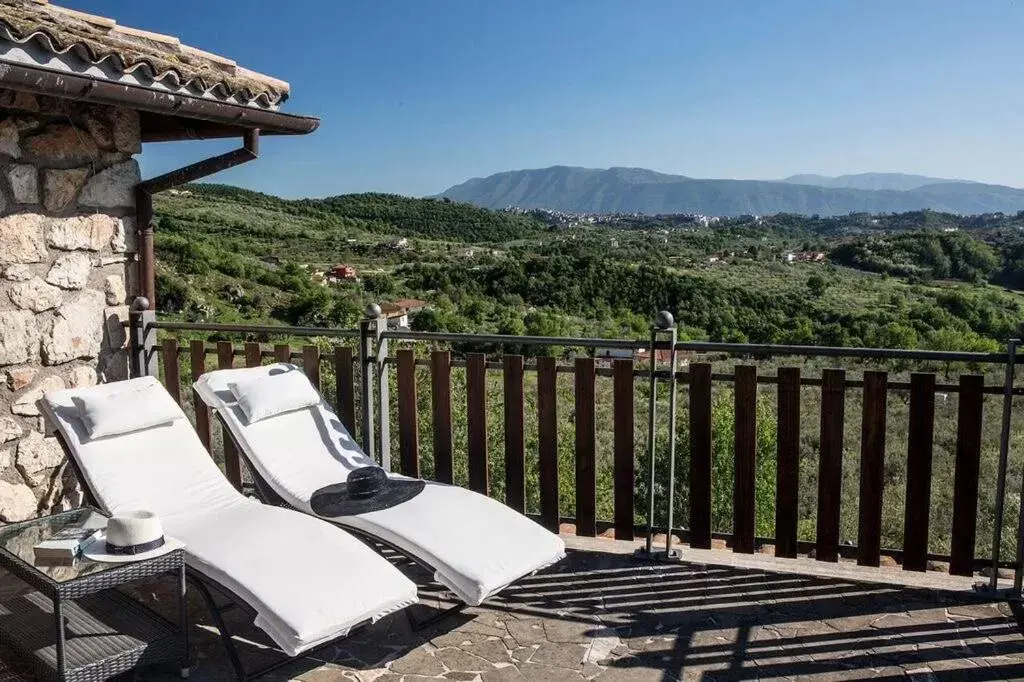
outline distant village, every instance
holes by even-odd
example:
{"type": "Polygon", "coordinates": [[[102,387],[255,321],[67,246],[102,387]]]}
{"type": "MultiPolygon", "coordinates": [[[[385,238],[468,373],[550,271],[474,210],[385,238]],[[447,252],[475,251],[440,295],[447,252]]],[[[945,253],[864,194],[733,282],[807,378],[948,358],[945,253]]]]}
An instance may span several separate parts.
{"type": "MultiPolygon", "coordinates": [[[[814,251],[802,251],[800,252],[786,252],[782,254],[782,262],[786,264],[802,263],[823,264],[828,262],[828,258],[826,252],[814,251]]],[[[737,258],[745,258],[749,259],[754,258],[748,254],[740,253],[733,251],[723,251],[708,256],[707,263],[711,265],[722,263],[727,263],[731,260],[737,258]]]]}
{"type": "MultiPolygon", "coordinates": [[[[568,228],[586,225],[594,225],[613,226],[618,223],[629,222],[634,223],[638,220],[649,219],[656,220],[664,216],[658,215],[652,215],[638,212],[628,213],[580,213],[542,208],[536,209],[526,209],[510,205],[505,207],[503,211],[508,213],[534,216],[554,226],[568,228]]],[[[671,214],[672,220],[682,223],[690,223],[696,226],[706,227],[720,222],[721,218],[715,216],[688,214],[671,214]]]]}

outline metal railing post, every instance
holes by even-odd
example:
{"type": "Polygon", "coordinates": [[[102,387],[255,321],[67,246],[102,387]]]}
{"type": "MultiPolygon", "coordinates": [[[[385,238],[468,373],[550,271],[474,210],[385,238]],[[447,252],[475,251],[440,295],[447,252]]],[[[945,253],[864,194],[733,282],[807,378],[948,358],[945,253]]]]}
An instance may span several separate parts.
{"type": "Polygon", "coordinates": [[[374,459],[375,433],[375,413],[373,384],[375,372],[373,367],[376,363],[375,347],[377,338],[377,321],[381,312],[380,307],[375,304],[369,304],[365,311],[365,318],[360,321],[359,358],[361,389],[361,434],[363,450],[369,458],[374,459]]]}
{"type": "Polygon", "coordinates": [[[131,377],[158,376],[158,355],[156,351],[156,312],[150,309],[150,303],[145,297],[139,296],[134,299],[129,310],[129,368],[131,377]]]}
{"type": "Polygon", "coordinates": [[[671,345],[669,356],[670,365],[669,402],[669,478],[667,528],[665,549],[667,558],[673,558],[672,541],[674,514],[675,468],[676,443],[677,439],[677,377],[676,366],[677,354],[676,350],[677,332],[673,317],[668,311],[660,311],[658,318],[658,326],[663,330],[669,331],[669,337],[671,345]]]}
{"type": "MultiPolygon", "coordinates": [[[[651,557],[653,550],[653,530],[655,503],[655,481],[656,413],[657,400],[656,353],[651,352],[650,357],[649,388],[648,439],[648,504],[646,524],[646,543],[645,547],[647,556],[651,557]]],[[[654,348],[657,338],[657,327],[651,327],[650,348],[654,348]]]]}
{"type": "Polygon", "coordinates": [[[1010,339],[1007,343],[1007,361],[1005,367],[1005,372],[1000,437],[1000,449],[997,481],[995,519],[993,534],[992,561],[992,572],[989,585],[990,589],[994,591],[998,588],[998,576],[1001,547],[1002,526],[1004,515],[1006,480],[1009,452],[1010,434],[1013,400],[1013,391],[1015,376],[1015,357],[1019,339],[1010,339]]]}
{"type": "Polygon", "coordinates": [[[387,471],[391,471],[390,413],[390,401],[389,366],[387,362],[388,352],[388,339],[382,335],[387,328],[387,319],[379,316],[376,321],[376,339],[377,343],[375,359],[378,387],[378,413],[379,417],[378,428],[378,444],[380,456],[380,464],[387,471]]]}
{"type": "MultiPolygon", "coordinates": [[[[674,364],[675,330],[674,319],[668,311],[660,311],[651,330],[649,350],[650,354],[650,387],[648,425],[648,502],[645,553],[648,558],[653,558],[653,533],[655,505],[655,493],[656,473],[655,469],[656,453],[657,377],[657,345],[660,332],[671,331],[672,345],[672,353],[670,353],[674,364]]],[[[676,380],[674,370],[671,374],[672,393],[670,400],[670,408],[673,413],[671,417],[673,432],[670,436],[670,477],[674,477],[674,451],[675,439],[674,430],[675,384],[676,380]]],[[[670,540],[667,540],[667,549],[670,549],[670,540]]],[[[670,481],[670,505],[672,483],[670,481]]]]}

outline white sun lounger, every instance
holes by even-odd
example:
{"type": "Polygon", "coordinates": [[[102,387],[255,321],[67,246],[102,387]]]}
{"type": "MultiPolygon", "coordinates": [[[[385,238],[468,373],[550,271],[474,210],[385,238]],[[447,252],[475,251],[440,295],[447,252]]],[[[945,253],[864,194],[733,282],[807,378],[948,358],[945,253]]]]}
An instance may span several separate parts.
{"type": "Polygon", "coordinates": [[[227,589],[256,611],[255,623],[289,656],[295,656],[347,634],[350,629],[417,602],[416,585],[363,543],[337,528],[291,510],[266,505],[242,495],[231,486],[206,451],[183,413],[172,423],[121,435],[90,440],[71,397],[87,394],[108,395],[130,383],[147,391],[165,391],[153,376],[88,388],[50,392],[42,400],[43,409],[81,473],[83,485],[103,511],[113,514],[139,508],[159,514],[167,534],[184,541],[187,567],[227,589]]]}
{"type": "MultiPolygon", "coordinates": [[[[388,509],[353,516],[331,517],[329,521],[385,542],[434,571],[434,578],[467,605],[477,605],[520,578],[564,558],[565,547],[561,538],[499,502],[460,487],[427,481],[425,489],[414,498],[388,509]]],[[[313,515],[310,500],[316,490],[345,480],[351,470],[375,463],[364,454],[325,400],[316,406],[286,413],[250,424],[228,388],[228,384],[242,378],[300,369],[292,365],[281,363],[261,367],[213,371],[202,376],[194,385],[201,398],[221,416],[246,460],[287,505],[313,515]]]]}

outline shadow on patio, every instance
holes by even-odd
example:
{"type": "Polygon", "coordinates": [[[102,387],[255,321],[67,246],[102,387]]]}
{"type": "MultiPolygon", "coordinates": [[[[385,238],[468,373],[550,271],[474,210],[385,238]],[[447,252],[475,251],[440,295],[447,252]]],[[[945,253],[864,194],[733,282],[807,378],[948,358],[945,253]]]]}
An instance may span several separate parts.
{"type": "Polygon", "coordinates": [[[733,680],[805,678],[837,679],[895,678],[913,674],[936,678],[989,680],[1024,677],[1024,642],[1017,617],[1006,602],[932,590],[860,584],[836,579],[696,564],[643,565],[621,555],[577,553],[561,568],[523,580],[502,604],[521,629],[522,618],[542,626],[546,632],[580,629],[591,641],[581,643],[578,653],[604,668],[597,679],[724,679],[733,680]]]}
{"type": "MultiPolygon", "coordinates": [[[[311,658],[302,659],[265,679],[409,681],[428,679],[469,680],[639,680],[884,679],[911,677],[918,679],[990,680],[1024,678],[1024,641],[1018,616],[1005,601],[964,593],[856,583],[841,579],[708,564],[648,564],[635,561],[627,554],[596,551],[572,551],[565,561],[508,589],[499,599],[452,617],[423,632],[413,633],[404,615],[395,614],[311,658]]],[[[230,680],[230,667],[198,601],[193,608],[196,659],[192,680],[230,680]]],[[[250,644],[242,648],[247,660],[255,664],[270,661],[261,635],[241,610],[234,610],[230,624],[250,644]]],[[[155,585],[142,596],[173,613],[173,600],[155,585]]],[[[155,669],[142,675],[145,680],[176,680],[176,674],[155,669]]],[[[424,603],[439,605],[440,593],[424,588],[424,603]]],[[[815,562],[802,562],[809,571],[815,562]]]]}

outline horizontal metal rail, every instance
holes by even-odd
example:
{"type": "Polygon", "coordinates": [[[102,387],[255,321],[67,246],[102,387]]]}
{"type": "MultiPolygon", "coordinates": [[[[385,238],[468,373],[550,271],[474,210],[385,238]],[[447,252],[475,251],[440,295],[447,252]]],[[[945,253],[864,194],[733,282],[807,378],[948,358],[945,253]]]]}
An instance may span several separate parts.
{"type": "MultiPolygon", "coordinates": [[[[1008,362],[1008,353],[987,353],[977,352],[837,347],[685,341],[675,343],[675,350],[696,352],[723,353],[734,355],[787,356],[906,360],[1002,364],[1008,362]]],[[[544,345],[618,349],[647,349],[650,344],[646,341],[571,337],[516,336],[512,335],[432,332],[423,332],[391,330],[383,333],[384,338],[406,341],[432,341],[437,342],[512,345],[544,345]]],[[[656,348],[668,348],[667,344],[656,344],[656,348]]]]}
{"type": "MultiPolygon", "coordinates": [[[[260,358],[275,359],[279,356],[272,350],[260,350],[260,358]]],[[[204,355],[209,356],[218,356],[218,349],[214,346],[208,346],[204,348],[204,355]]],[[[176,351],[177,355],[182,356],[186,356],[190,354],[191,350],[188,346],[179,346],[176,351]]],[[[303,354],[301,348],[298,350],[291,350],[289,354],[289,359],[303,359],[303,354]]],[[[246,352],[244,348],[232,348],[232,357],[246,357],[246,352]]],[[[162,344],[158,344],[152,349],[156,352],[163,353],[165,348],[162,344]]],[[[333,363],[333,359],[323,356],[319,359],[321,363],[333,363]]],[[[353,356],[353,364],[358,363],[358,358],[353,356]]]]}
{"type": "Polygon", "coordinates": [[[869,359],[911,360],[942,362],[993,363],[1004,364],[1010,359],[1008,353],[992,353],[924,350],[834,347],[791,345],[753,344],[714,342],[685,341],[675,343],[676,350],[696,352],[723,353],[734,355],[780,356],[826,357],[869,359]]]}
{"type": "Polygon", "coordinates": [[[257,334],[267,334],[281,336],[330,337],[339,338],[358,338],[360,334],[359,329],[339,329],[315,327],[234,324],[167,322],[157,320],[149,324],[148,328],[171,331],[196,331],[257,334]]]}
{"type": "Polygon", "coordinates": [[[543,346],[565,346],[595,348],[624,349],[645,349],[649,344],[643,341],[632,340],[567,337],[518,336],[511,335],[406,331],[390,330],[383,333],[383,338],[404,341],[426,341],[456,343],[543,346]]]}

